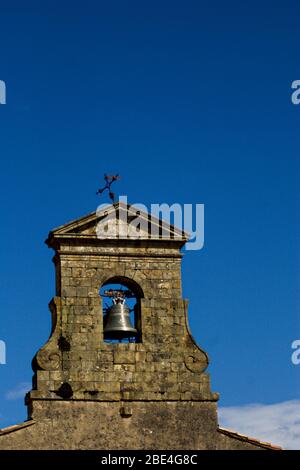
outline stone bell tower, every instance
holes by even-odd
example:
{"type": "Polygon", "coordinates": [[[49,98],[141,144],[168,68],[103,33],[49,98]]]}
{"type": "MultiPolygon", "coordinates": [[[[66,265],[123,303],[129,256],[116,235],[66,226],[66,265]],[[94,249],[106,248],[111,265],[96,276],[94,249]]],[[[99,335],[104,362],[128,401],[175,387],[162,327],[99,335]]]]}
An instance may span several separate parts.
{"type": "MultiPolygon", "coordinates": [[[[169,227],[170,237],[165,233],[163,238],[149,238],[148,232],[136,239],[128,237],[99,239],[96,232],[101,214],[93,214],[52,231],[47,241],[48,246],[55,250],[56,296],[50,304],[54,328],[50,339],[34,358],[35,386],[28,399],[33,418],[62,414],[66,420],[70,406],[75,413],[89,416],[87,425],[91,427],[97,421],[97,433],[103,447],[111,445],[112,439],[116,447],[155,447],[177,446],[206,447],[207,434],[216,428],[216,404],[217,396],[210,391],[209,376],[204,372],[208,365],[207,355],[196,345],[188,330],[187,317],[187,304],[181,297],[181,259],[180,248],[185,243],[184,235],[169,227]],[[99,293],[102,286],[111,283],[120,283],[135,292],[140,304],[140,339],[136,342],[105,342],[103,327],[103,300],[99,293]],[[126,442],[114,438],[122,428],[126,429],[126,442]],[[192,422],[197,422],[197,432],[191,433],[192,422]]],[[[117,208],[117,220],[132,218],[124,206],[117,208]]],[[[114,219],[107,224],[115,224],[114,219]]]]}
{"type": "Polygon", "coordinates": [[[187,318],[187,301],[182,299],[181,282],[181,248],[186,240],[185,234],[173,227],[156,220],[157,236],[149,237],[150,220],[148,214],[138,213],[143,225],[138,238],[127,237],[130,223],[134,217],[127,206],[118,203],[99,213],[94,213],[51,231],[46,244],[55,251],[56,294],[50,305],[52,317],[52,330],[49,340],[38,352],[33,361],[34,378],[32,391],[26,397],[29,420],[10,431],[0,431],[0,448],[71,449],[189,449],[256,448],[261,446],[250,441],[246,443],[218,428],[217,417],[218,394],[211,392],[209,376],[206,372],[208,361],[207,355],[195,342],[189,330],[187,318]],[[110,336],[108,341],[105,331],[107,319],[111,306],[105,306],[110,285],[121,285],[135,300],[131,319],[127,318],[136,334],[124,341],[119,337],[110,336]],[[98,226],[106,220],[106,237],[99,236],[98,226]],[[119,238],[113,235],[116,224],[122,234],[119,238]]]}

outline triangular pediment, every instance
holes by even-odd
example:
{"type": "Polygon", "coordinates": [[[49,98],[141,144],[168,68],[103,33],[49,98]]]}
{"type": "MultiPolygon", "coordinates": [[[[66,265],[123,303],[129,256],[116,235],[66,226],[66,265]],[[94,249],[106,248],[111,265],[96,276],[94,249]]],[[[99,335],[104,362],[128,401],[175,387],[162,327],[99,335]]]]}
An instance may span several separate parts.
{"type": "Polygon", "coordinates": [[[153,239],[160,240],[167,239],[185,242],[190,236],[182,230],[163,220],[155,217],[151,214],[147,212],[139,210],[138,207],[119,202],[114,204],[109,204],[101,206],[98,210],[52,230],[49,235],[49,238],[84,238],[107,239],[126,239],[130,238],[144,240],[153,239]]]}

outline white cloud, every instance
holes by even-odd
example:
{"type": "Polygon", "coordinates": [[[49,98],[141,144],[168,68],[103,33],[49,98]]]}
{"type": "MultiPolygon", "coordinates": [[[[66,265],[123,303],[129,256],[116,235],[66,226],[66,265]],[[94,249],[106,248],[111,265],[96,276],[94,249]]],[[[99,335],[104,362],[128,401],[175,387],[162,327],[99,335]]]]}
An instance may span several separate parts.
{"type": "Polygon", "coordinates": [[[284,448],[293,450],[300,449],[300,400],[293,400],[270,405],[258,404],[252,404],[234,407],[220,407],[219,414],[220,427],[226,428],[266,442],[281,446],[284,448]]]}
{"type": "Polygon", "coordinates": [[[31,389],[31,384],[27,382],[22,382],[18,384],[17,384],[15,388],[7,392],[5,396],[6,400],[17,400],[21,398],[24,398],[25,394],[31,389]]]}

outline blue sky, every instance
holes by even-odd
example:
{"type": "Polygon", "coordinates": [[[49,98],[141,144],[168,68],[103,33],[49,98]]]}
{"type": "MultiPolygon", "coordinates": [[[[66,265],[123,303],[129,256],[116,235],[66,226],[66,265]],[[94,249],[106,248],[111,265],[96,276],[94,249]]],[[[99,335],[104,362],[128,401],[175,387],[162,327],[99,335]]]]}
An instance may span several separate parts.
{"type": "Polygon", "coordinates": [[[46,341],[50,331],[50,316],[47,305],[54,293],[54,270],[51,262],[52,254],[43,243],[50,229],[94,210],[100,201],[95,195],[104,172],[119,172],[122,176],[117,189],[132,202],[151,203],[205,203],[205,247],[202,251],[186,253],[183,263],[184,296],[190,299],[189,315],[192,331],[198,342],[210,355],[213,390],[221,392],[221,407],[233,407],[256,403],[271,404],[300,399],[300,368],[291,363],[291,342],[300,338],[299,303],[299,222],[297,213],[299,201],[299,108],[291,103],[291,82],[300,78],[299,53],[299,1],[227,2],[188,1],[113,2],[91,1],[80,2],[62,1],[12,1],[1,4],[0,29],[1,58],[0,77],[7,85],[7,104],[0,106],[1,207],[0,338],[7,344],[7,364],[0,366],[0,427],[24,420],[25,409],[18,393],[31,378],[30,362],[37,349],[46,341]]]}

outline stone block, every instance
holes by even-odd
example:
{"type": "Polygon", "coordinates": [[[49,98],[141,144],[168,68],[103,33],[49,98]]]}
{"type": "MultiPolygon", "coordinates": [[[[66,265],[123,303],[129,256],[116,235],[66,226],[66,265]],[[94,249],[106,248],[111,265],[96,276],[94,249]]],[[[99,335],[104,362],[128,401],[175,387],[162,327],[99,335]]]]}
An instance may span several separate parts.
{"type": "Polygon", "coordinates": [[[135,364],[136,360],[136,356],[135,358],[136,353],[133,351],[120,351],[116,350],[115,352],[114,350],[114,364],[135,364]]]}

